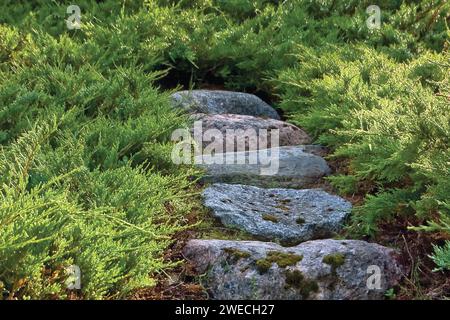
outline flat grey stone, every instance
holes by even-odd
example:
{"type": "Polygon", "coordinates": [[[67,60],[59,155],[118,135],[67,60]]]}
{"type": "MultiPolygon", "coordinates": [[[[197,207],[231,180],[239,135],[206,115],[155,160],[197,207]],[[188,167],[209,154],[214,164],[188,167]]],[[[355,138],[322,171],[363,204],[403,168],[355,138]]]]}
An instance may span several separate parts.
{"type": "Polygon", "coordinates": [[[328,237],[340,231],[345,219],[351,211],[351,203],[339,197],[318,189],[306,189],[302,190],[288,189],[265,189],[251,186],[226,184],[217,183],[210,186],[203,191],[204,205],[212,211],[212,215],[219,219],[225,226],[236,228],[254,236],[258,239],[278,242],[284,245],[294,245],[308,240],[328,237]]]}
{"type": "Polygon", "coordinates": [[[203,180],[207,182],[220,182],[244,184],[266,187],[280,187],[301,188],[318,181],[322,177],[329,174],[331,171],[325,160],[321,157],[304,151],[306,149],[302,146],[286,146],[282,147],[244,152],[219,153],[212,155],[195,156],[194,162],[198,167],[206,171],[203,180]]]}
{"type": "Polygon", "coordinates": [[[219,90],[194,90],[190,91],[179,91],[171,95],[173,105],[176,107],[181,107],[193,113],[218,114],[237,114],[271,118],[276,119],[280,119],[278,113],[269,105],[255,95],[245,93],[219,90]]]}
{"type": "Polygon", "coordinates": [[[355,300],[383,299],[386,291],[398,284],[404,271],[398,260],[398,254],[395,250],[375,244],[356,240],[339,240],[326,239],[305,242],[297,246],[286,248],[273,243],[254,241],[200,240],[190,240],[184,248],[184,256],[194,267],[199,274],[204,274],[202,282],[214,299],[290,300],[340,300],[344,299],[355,300]],[[284,263],[280,258],[284,253],[284,263]]]}
{"type": "MultiPolygon", "coordinates": [[[[213,129],[217,130],[223,135],[223,150],[231,151],[235,151],[239,150],[238,145],[241,147],[240,151],[251,150],[271,148],[271,134],[272,130],[278,130],[279,139],[277,139],[278,146],[293,146],[311,143],[311,139],[306,132],[296,126],[283,121],[267,118],[263,118],[245,115],[229,114],[216,114],[212,115],[202,114],[195,114],[191,117],[197,121],[201,121],[202,128],[203,132],[213,129]],[[231,150],[226,149],[230,145],[235,147],[231,150]],[[261,147],[258,141],[263,141],[264,145],[261,147]]],[[[205,147],[211,142],[203,141],[203,147],[205,147]]]]}

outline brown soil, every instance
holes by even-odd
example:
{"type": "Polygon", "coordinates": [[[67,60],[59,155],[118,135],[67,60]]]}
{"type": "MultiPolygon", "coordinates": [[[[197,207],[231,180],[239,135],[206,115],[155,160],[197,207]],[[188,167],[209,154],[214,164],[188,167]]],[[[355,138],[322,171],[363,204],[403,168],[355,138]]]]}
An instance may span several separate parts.
{"type": "Polygon", "coordinates": [[[442,233],[425,233],[409,230],[407,226],[415,226],[420,225],[420,221],[414,221],[414,218],[408,217],[408,219],[404,218],[396,218],[394,222],[381,224],[380,229],[377,236],[372,240],[383,245],[398,248],[401,252],[401,261],[407,268],[408,272],[405,276],[403,283],[396,297],[401,300],[420,299],[440,299],[446,296],[450,296],[450,272],[434,271],[435,266],[434,262],[430,259],[429,255],[433,250],[433,244],[438,245],[443,244],[444,240],[448,240],[448,237],[442,233]]]}

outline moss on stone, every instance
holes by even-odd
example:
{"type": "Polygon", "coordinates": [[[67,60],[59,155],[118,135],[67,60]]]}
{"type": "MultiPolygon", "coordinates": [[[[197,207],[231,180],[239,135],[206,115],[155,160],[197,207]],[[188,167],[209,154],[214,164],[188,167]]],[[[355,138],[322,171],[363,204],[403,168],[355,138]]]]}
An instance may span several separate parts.
{"type": "Polygon", "coordinates": [[[286,278],[285,280],[286,286],[297,289],[300,293],[303,299],[308,299],[312,292],[317,292],[319,289],[317,282],[313,280],[305,279],[304,275],[298,270],[292,270],[294,271],[287,270],[285,274],[286,278]]]}
{"type": "Polygon", "coordinates": [[[322,262],[331,266],[333,269],[334,270],[341,266],[345,263],[345,256],[341,253],[336,253],[334,254],[330,254],[323,257],[322,262]]]}
{"type": "Polygon", "coordinates": [[[261,259],[256,261],[256,265],[257,269],[260,274],[265,274],[270,268],[272,264],[273,263],[265,259],[261,259]]]}
{"type": "Polygon", "coordinates": [[[286,212],[286,211],[290,211],[290,208],[284,205],[278,205],[274,207],[278,209],[279,209],[286,212]]]}
{"type": "Polygon", "coordinates": [[[242,273],[246,272],[249,268],[248,264],[247,266],[241,268],[239,271],[242,273]]]}
{"type": "Polygon", "coordinates": [[[257,260],[256,264],[258,271],[262,274],[269,270],[273,263],[276,263],[279,267],[284,268],[288,266],[294,265],[303,259],[303,256],[291,253],[287,253],[275,251],[271,251],[267,253],[266,258],[257,260]]]}
{"type": "Polygon", "coordinates": [[[279,222],[279,218],[273,215],[267,214],[263,214],[262,217],[263,220],[270,221],[274,223],[278,223],[279,222]]]}
{"type": "Polygon", "coordinates": [[[223,251],[227,253],[231,258],[232,256],[233,261],[238,261],[239,259],[243,259],[248,258],[252,255],[250,253],[233,248],[224,248],[223,251]]]}
{"type": "Polygon", "coordinates": [[[267,259],[278,264],[278,266],[282,267],[283,268],[288,266],[295,265],[295,264],[303,259],[303,256],[294,254],[292,253],[287,253],[275,251],[272,251],[267,254],[267,259]]]}
{"type": "Polygon", "coordinates": [[[306,223],[305,222],[305,218],[304,220],[302,217],[300,217],[296,219],[296,223],[301,225],[302,224],[306,223]]]}
{"type": "Polygon", "coordinates": [[[287,287],[300,288],[304,280],[304,276],[299,270],[295,270],[293,271],[287,270],[285,274],[286,278],[285,280],[287,287]]]}

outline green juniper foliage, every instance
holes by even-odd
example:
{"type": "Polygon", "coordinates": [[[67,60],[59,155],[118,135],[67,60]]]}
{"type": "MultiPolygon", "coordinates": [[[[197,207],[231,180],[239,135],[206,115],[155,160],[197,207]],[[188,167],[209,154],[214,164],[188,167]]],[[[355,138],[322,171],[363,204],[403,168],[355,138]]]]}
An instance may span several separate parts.
{"type": "MultiPolygon", "coordinates": [[[[136,54],[129,53],[125,55],[115,50],[100,26],[83,34],[69,34],[61,27],[61,34],[54,34],[40,23],[39,16],[32,16],[33,9],[29,8],[30,15],[13,23],[1,25],[0,102],[0,139],[3,146],[0,150],[0,284],[3,298],[63,298],[67,296],[66,283],[68,266],[77,265],[81,268],[82,284],[81,296],[85,298],[124,297],[134,289],[154,284],[154,276],[173,266],[175,262],[165,262],[162,257],[174,234],[186,227],[183,216],[191,209],[185,200],[192,184],[188,178],[194,173],[188,168],[176,168],[170,163],[169,139],[173,129],[187,126],[186,117],[177,113],[170,107],[168,93],[163,93],[156,88],[155,81],[165,73],[157,70],[158,51],[142,53],[142,64],[136,54]],[[116,56],[109,55],[107,46],[116,56]]],[[[48,7],[44,5],[38,10],[42,15],[44,10],[59,12],[59,7],[48,7]]],[[[129,36],[125,35],[116,39],[129,41],[129,36]]],[[[125,28],[130,25],[117,22],[125,28]]],[[[138,48],[130,44],[130,50],[138,48]]]]}
{"type": "MultiPolygon", "coordinates": [[[[79,0],[82,26],[81,30],[67,30],[67,2],[38,0],[26,1],[4,0],[0,4],[0,296],[6,298],[66,298],[66,269],[69,265],[79,265],[82,275],[81,298],[119,298],[128,296],[134,289],[154,285],[155,276],[174,265],[161,259],[175,232],[187,227],[184,217],[194,203],[185,199],[192,191],[189,177],[197,173],[190,168],[172,166],[170,135],[174,129],[189,126],[187,117],[170,108],[169,95],[179,79],[185,85],[219,84],[228,89],[265,93],[289,120],[305,128],[319,142],[333,150],[331,157],[348,164],[345,173],[330,177],[331,183],[342,193],[367,192],[364,203],[353,211],[351,227],[357,234],[374,235],[380,223],[402,217],[415,217],[417,232],[437,232],[450,235],[450,111],[449,2],[442,0],[378,0],[382,15],[381,28],[371,30],[366,25],[366,9],[373,1],[299,0],[122,0],[79,0]],[[169,88],[158,87],[167,83],[175,83],[169,88]]],[[[450,241],[429,253],[439,270],[450,269],[450,241]]]]}

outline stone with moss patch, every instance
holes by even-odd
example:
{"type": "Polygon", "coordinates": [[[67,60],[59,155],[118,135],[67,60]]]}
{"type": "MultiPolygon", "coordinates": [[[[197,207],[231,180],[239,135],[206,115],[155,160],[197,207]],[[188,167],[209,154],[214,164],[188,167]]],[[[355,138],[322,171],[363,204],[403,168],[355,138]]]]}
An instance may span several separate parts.
{"type": "Polygon", "coordinates": [[[249,258],[251,255],[250,253],[233,248],[224,248],[223,251],[227,253],[232,259],[233,261],[237,261],[241,259],[249,258]]]}
{"type": "Polygon", "coordinates": [[[271,251],[267,253],[266,258],[260,259],[256,261],[256,266],[261,275],[269,270],[273,263],[276,263],[279,267],[283,268],[294,265],[302,260],[304,256],[295,254],[276,251],[271,251]]]}
{"type": "Polygon", "coordinates": [[[308,299],[311,293],[315,293],[320,289],[316,281],[305,278],[301,271],[297,270],[292,270],[294,271],[287,270],[285,274],[286,278],[285,282],[287,287],[295,288],[299,291],[303,299],[308,299]]]}
{"type": "Polygon", "coordinates": [[[267,214],[263,214],[262,217],[263,220],[269,221],[274,223],[278,223],[279,222],[279,218],[273,215],[267,214]]]}
{"type": "Polygon", "coordinates": [[[261,259],[256,261],[256,267],[258,271],[260,274],[264,274],[269,270],[273,263],[265,259],[261,259]]]}
{"type": "Polygon", "coordinates": [[[385,291],[398,285],[403,277],[404,271],[398,261],[398,255],[396,251],[382,246],[357,240],[338,240],[332,239],[308,241],[296,246],[287,248],[275,243],[256,241],[204,240],[189,240],[182,253],[190,264],[196,275],[202,276],[202,283],[207,289],[212,299],[237,299],[288,300],[311,299],[338,300],[361,300],[383,299],[385,291]],[[383,266],[383,279],[379,290],[367,290],[365,284],[367,280],[367,267],[373,264],[383,266]],[[242,251],[244,258],[249,253],[251,257],[231,263],[234,255],[240,258],[242,251]],[[331,267],[324,260],[337,268],[340,264],[338,276],[335,272],[330,272],[331,267]],[[278,265],[287,266],[283,268],[278,265]]]}
{"type": "Polygon", "coordinates": [[[351,204],[341,198],[329,194],[322,190],[312,189],[301,190],[291,189],[270,189],[260,188],[244,185],[218,183],[210,186],[203,192],[206,207],[210,209],[213,216],[219,219],[222,224],[229,228],[236,228],[245,232],[260,240],[277,242],[285,246],[293,246],[312,239],[326,238],[340,231],[344,220],[351,208],[351,204]],[[332,207],[336,210],[331,214],[325,211],[328,207],[332,207]],[[299,217],[303,218],[306,222],[296,221],[299,217]]]}
{"type": "MultiPolygon", "coordinates": [[[[322,262],[331,266],[331,272],[332,276],[336,276],[337,275],[336,270],[345,263],[345,256],[341,253],[333,253],[327,255],[323,257],[322,262]]],[[[332,287],[334,287],[334,285],[332,282],[332,287]]]]}
{"type": "Polygon", "coordinates": [[[345,256],[341,253],[336,253],[334,254],[330,254],[323,257],[322,262],[329,265],[335,270],[339,267],[343,265],[345,262],[345,256]]]}
{"type": "Polygon", "coordinates": [[[276,205],[275,208],[276,208],[283,211],[287,212],[290,211],[290,208],[284,205],[276,205]]]}

